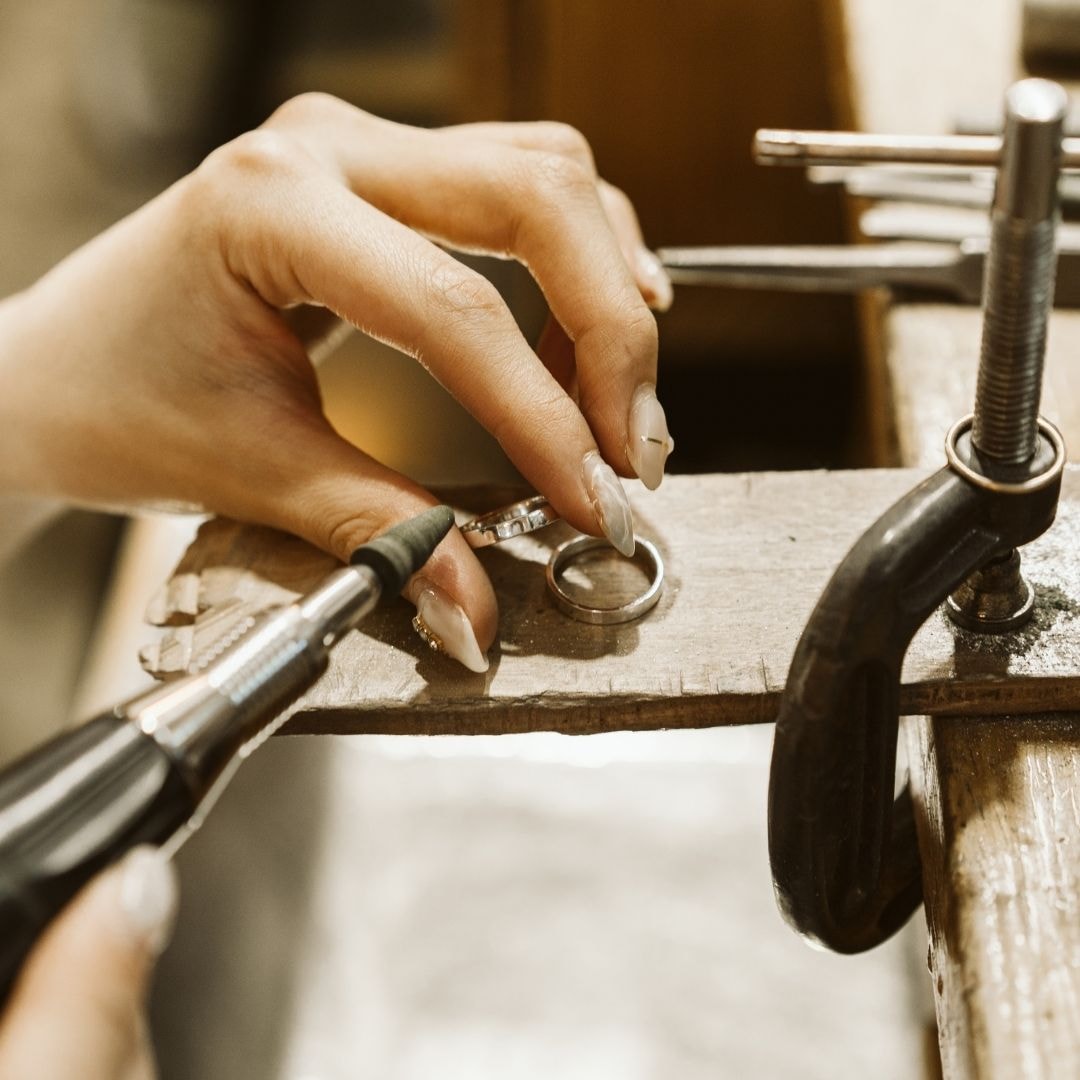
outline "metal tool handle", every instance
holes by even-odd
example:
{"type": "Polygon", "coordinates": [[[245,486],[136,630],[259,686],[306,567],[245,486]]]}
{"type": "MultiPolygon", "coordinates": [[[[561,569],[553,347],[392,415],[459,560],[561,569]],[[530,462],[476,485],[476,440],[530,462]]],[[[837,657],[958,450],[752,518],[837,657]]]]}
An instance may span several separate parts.
{"type": "Polygon", "coordinates": [[[330,648],[385,596],[394,596],[429,557],[454,523],[449,507],[435,507],[388,530],[353,553],[350,567],[334,571],[303,598],[244,627],[200,671],[147,692],[72,731],[56,737],[0,773],[0,1006],[8,993],[26,956],[47,924],[95,874],[137,844],[161,845],[208,807],[238,761],[280,724],[282,711],[325,670],[330,648]]]}
{"type": "Polygon", "coordinates": [[[920,247],[901,247],[893,245],[831,246],[814,245],[677,248],[660,249],[657,254],[674,283],[750,287],[773,289],[849,292],[879,286],[904,286],[950,292],[959,291],[958,276],[963,255],[957,249],[928,244],[920,247]]]}
{"type": "Polygon", "coordinates": [[[843,954],[865,950],[885,940],[904,923],[922,899],[919,858],[908,791],[894,801],[901,666],[913,635],[937,606],[973,571],[1009,545],[1010,527],[1000,528],[986,494],[946,467],[904,496],[862,536],[837,569],[813,611],[796,648],[776,727],[769,791],[769,848],[777,902],[786,918],[803,935],[843,954]]]}
{"type": "Polygon", "coordinates": [[[366,568],[338,570],[299,602],[271,613],[246,629],[203,670],[151,690],[75,729],[57,736],[0,773],[0,1006],[5,1000],[31,947],[48,924],[93,876],[138,844],[162,845],[190,821],[241,750],[274,729],[273,719],[325,670],[327,649],[321,645],[321,634],[337,624],[336,609],[354,606],[357,595],[369,596],[362,606],[367,610],[378,600],[379,589],[359,590],[349,578],[375,579],[366,568]]]}
{"type": "MultiPolygon", "coordinates": [[[[755,133],[753,148],[755,160],[761,164],[793,166],[854,166],[871,163],[947,165],[961,167],[997,167],[1001,161],[1003,142],[1000,136],[903,134],[899,135],[881,135],[858,132],[813,131],[777,129],[761,129],[755,133]]],[[[1080,170],[1080,138],[1067,138],[1062,141],[1061,168],[1069,170],[1080,170]]]]}
{"type": "Polygon", "coordinates": [[[0,1004],[6,1000],[26,956],[45,927],[88,881],[123,852],[143,842],[159,846],[191,816],[197,799],[164,749],[124,717],[112,711],[55,738],[0,774],[0,1004]]]}

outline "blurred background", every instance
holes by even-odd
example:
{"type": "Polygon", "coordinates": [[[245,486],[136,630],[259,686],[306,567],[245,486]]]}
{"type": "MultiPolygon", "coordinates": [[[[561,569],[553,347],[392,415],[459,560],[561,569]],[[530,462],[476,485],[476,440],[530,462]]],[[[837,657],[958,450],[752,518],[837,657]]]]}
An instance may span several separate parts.
{"type": "MultiPolygon", "coordinates": [[[[254,758],[180,857],[184,897],[178,936],[158,975],[153,1018],[163,1078],[420,1078],[652,1080],[741,1077],[921,1077],[928,1005],[917,930],[868,956],[847,959],[811,952],[779,922],[765,857],[765,799],[771,731],[746,729],[569,738],[539,735],[497,739],[279,738],[254,758]]],[[[321,89],[389,118],[420,125],[547,118],[575,124],[590,140],[603,175],[631,195],[650,244],[840,242],[844,213],[834,190],[810,190],[795,172],[755,168],[748,149],[756,127],[843,127],[847,118],[838,0],[364,0],[232,0],[39,0],[0,4],[0,295],[23,288],[68,252],[188,171],[215,145],[256,124],[293,93],[321,89]]],[[[845,298],[679,289],[672,312],[661,316],[661,396],[677,446],[669,468],[687,472],[832,467],[884,462],[887,442],[862,373],[855,306],[845,298]]],[[[4,757],[140,687],[141,612],[194,531],[190,519],[118,520],[80,511],[55,518],[0,570],[0,740],[4,757]]],[[[356,334],[320,368],[328,412],[340,430],[376,456],[426,483],[501,481],[515,475],[495,445],[416,364],[356,334]]],[[[538,331],[544,313],[529,275],[509,263],[480,260],[530,335],[538,331]]]]}

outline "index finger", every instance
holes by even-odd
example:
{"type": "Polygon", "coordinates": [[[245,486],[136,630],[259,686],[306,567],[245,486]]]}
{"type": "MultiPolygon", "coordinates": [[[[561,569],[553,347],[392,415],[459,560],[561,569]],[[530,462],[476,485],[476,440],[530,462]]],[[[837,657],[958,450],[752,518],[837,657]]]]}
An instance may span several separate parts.
{"type": "Polygon", "coordinates": [[[342,103],[321,99],[303,102],[274,122],[286,125],[310,152],[338,171],[353,191],[401,222],[460,249],[515,256],[531,269],[555,316],[574,344],[580,405],[604,458],[624,475],[640,475],[651,488],[659,484],[669,443],[666,422],[655,394],[657,354],[657,326],[631,274],[597,193],[594,175],[580,155],[526,148],[485,138],[463,127],[428,132],[379,120],[342,103]]]}
{"type": "Polygon", "coordinates": [[[586,532],[604,532],[619,550],[631,555],[634,548],[632,517],[627,499],[612,469],[603,461],[582,413],[529,347],[492,284],[418,234],[350,193],[339,181],[274,142],[284,137],[261,133],[257,140],[241,139],[209,162],[204,174],[222,193],[215,196],[214,226],[208,238],[223,254],[228,271],[277,309],[301,302],[322,303],[375,337],[417,357],[498,440],[521,471],[572,525],[586,532]]]}

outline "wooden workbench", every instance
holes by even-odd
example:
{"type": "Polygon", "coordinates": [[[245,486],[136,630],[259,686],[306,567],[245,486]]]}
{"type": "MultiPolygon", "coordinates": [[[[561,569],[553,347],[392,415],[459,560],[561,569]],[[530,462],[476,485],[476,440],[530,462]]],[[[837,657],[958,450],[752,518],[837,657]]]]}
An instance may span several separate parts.
{"type": "MultiPolygon", "coordinates": [[[[657,493],[633,492],[638,529],[655,539],[668,565],[668,587],[658,607],[637,623],[602,628],[573,622],[559,612],[545,593],[543,566],[566,526],[559,525],[481,553],[501,603],[500,631],[488,673],[474,676],[446,657],[431,654],[410,629],[408,605],[398,601],[369,619],[335,649],[328,674],[297,703],[284,730],[291,733],[498,734],[543,730],[574,734],[649,728],[698,727],[772,721],[798,634],[830,573],[862,530],[926,474],[921,468],[865,471],[670,477],[657,493]]],[[[935,712],[912,732],[913,778],[920,797],[923,851],[939,1015],[949,1076],[1058,1076],[1052,1065],[1075,1058],[1080,825],[1076,795],[1080,719],[1057,711],[1080,702],[1080,470],[1069,467],[1055,527],[1024,550],[1025,571],[1037,590],[1041,608],[1029,628],[993,639],[960,631],[938,611],[915,637],[905,662],[901,703],[904,713],[935,712]],[[1031,1060],[1033,1072],[1013,1068],[1031,1060]]],[[[166,632],[143,652],[144,665],[159,677],[175,676],[195,665],[241,622],[313,586],[335,563],[300,540],[269,530],[218,520],[205,527],[148,613],[166,632]]],[[[951,309],[911,308],[885,314],[890,326],[971,320],[951,309]]],[[[463,514],[507,501],[513,491],[476,490],[447,493],[463,514]]]]}
{"type": "MultiPolygon", "coordinates": [[[[632,497],[638,531],[654,539],[667,564],[667,588],[658,606],[639,621],[609,628],[575,622],[557,610],[546,590],[544,567],[553,547],[569,530],[561,523],[480,553],[502,606],[499,633],[488,673],[474,676],[446,657],[432,654],[411,630],[409,605],[400,600],[371,617],[335,649],[327,675],[297,704],[286,730],[295,733],[499,734],[545,730],[576,734],[649,728],[703,727],[772,721],[800,630],[830,574],[859,534],[926,474],[922,469],[690,476],[671,476],[655,494],[639,487],[632,497]]],[[[906,660],[901,707],[908,714],[972,715],[988,711],[1043,712],[1080,699],[1080,469],[1067,473],[1056,527],[1027,548],[1026,573],[1047,602],[1030,627],[997,640],[959,630],[938,611],[916,636],[906,660]]],[[[143,663],[158,676],[168,677],[192,668],[240,623],[310,588],[334,566],[333,560],[303,542],[273,531],[219,520],[208,523],[149,612],[151,620],[168,628],[163,640],[144,649],[143,663]]],[[[462,511],[505,502],[511,491],[473,490],[447,495],[462,511]]]]}
{"type": "MultiPolygon", "coordinates": [[[[932,973],[943,1067],[946,1078],[1052,1078],[1080,1076],[1080,714],[1059,712],[1042,717],[932,718],[912,723],[907,734],[913,786],[917,799],[932,973]]],[[[987,115],[1019,72],[1018,0],[910,0],[902,5],[880,0],[843,0],[847,67],[855,122],[871,131],[946,131],[960,112],[987,115]]],[[[940,463],[942,430],[972,405],[981,321],[976,310],[941,305],[887,304],[878,299],[865,308],[879,401],[891,405],[882,418],[892,422],[900,464],[940,463]]],[[[1080,311],[1056,312],[1052,320],[1043,411],[1058,423],[1074,453],[1080,446],[1080,311]]]]}

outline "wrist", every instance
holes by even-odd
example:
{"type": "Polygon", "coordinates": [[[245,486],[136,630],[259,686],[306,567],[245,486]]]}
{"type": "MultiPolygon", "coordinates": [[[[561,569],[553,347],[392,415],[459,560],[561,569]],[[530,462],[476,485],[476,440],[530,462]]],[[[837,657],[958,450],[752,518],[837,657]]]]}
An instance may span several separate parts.
{"type": "Polygon", "coordinates": [[[37,470],[34,463],[38,455],[38,438],[34,433],[40,409],[31,385],[34,380],[32,353],[29,344],[32,339],[29,292],[22,292],[0,300],[0,495],[22,495],[45,494],[33,477],[37,470]]]}

